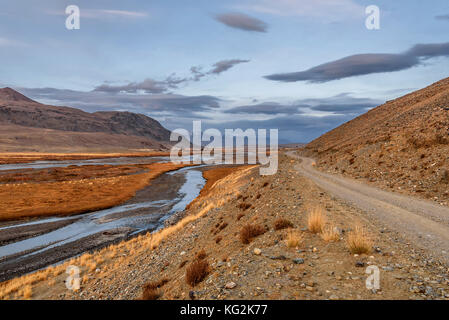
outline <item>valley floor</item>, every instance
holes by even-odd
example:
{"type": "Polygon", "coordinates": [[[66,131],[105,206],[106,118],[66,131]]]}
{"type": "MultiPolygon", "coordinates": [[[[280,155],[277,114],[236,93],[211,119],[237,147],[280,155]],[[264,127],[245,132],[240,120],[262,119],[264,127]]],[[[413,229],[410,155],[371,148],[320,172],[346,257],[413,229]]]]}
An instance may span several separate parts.
{"type": "Polygon", "coordinates": [[[275,176],[260,177],[258,168],[244,167],[221,175],[207,186],[207,193],[192,204],[182,220],[151,235],[143,235],[91,254],[86,254],[58,266],[0,284],[1,298],[64,299],[141,299],[144,284],[152,283],[153,291],[152,297],[162,299],[388,299],[449,299],[449,273],[448,266],[434,258],[426,251],[416,246],[400,233],[343,200],[335,198],[295,169],[301,161],[282,154],[279,158],[279,170],[275,176]],[[325,241],[321,235],[307,231],[307,216],[312,208],[323,207],[328,225],[336,227],[339,233],[338,240],[333,242],[325,241]],[[368,232],[374,248],[369,254],[352,255],[347,246],[348,233],[362,225],[368,232]],[[78,266],[81,270],[81,289],[75,292],[66,289],[65,282],[68,276],[65,272],[68,265],[78,266]],[[204,279],[192,287],[188,282],[191,275],[187,272],[194,262],[208,262],[204,279]],[[380,269],[380,290],[366,289],[366,268],[371,265],[380,269]],[[264,228],[264,233],[251,239],[249,243],[241,243],[241,230],[248,225],[264,228]],[[292,228],[276,230],[275,226],[280,218],[292,223],[292,228]],[[287,240],[293,233],[301,240],[297,246],[287,246],[287,240]]]}

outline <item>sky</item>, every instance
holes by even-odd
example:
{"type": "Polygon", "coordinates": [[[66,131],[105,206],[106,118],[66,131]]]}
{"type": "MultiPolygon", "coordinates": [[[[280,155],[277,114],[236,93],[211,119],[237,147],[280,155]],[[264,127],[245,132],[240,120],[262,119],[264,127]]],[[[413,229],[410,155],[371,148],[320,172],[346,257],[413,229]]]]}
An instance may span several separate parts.
{"type": "Polygon", "coordinates": [[[278,129],[280,143],[307,142],[380,104],[429,85],[449,76],[449,2],[445,0],[420,1],[416,0],[198,0],[193,1],[177,0],[98,0],[94,1],[58,0],[0,0],[0,87],[9,86],[42,103],[77,107],[89,112],[112,110],[142,113],[156,119],[169,129],[185,128],[192,131],[192,120],[201,120],[204,128],[278,129]],[[66,7],[75,4],[80,10],[80,29],[66,29],[66,7]],[[366,28],[367,6],[378,6],[380,29],[366,28]]]}

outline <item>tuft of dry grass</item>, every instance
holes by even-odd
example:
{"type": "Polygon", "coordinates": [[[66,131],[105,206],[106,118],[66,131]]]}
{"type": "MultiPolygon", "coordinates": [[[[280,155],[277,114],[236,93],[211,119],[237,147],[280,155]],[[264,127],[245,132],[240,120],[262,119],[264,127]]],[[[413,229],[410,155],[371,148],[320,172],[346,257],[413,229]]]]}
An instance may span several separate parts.
{"type": "Polygon", "coordinates": [[[363,227],[357,226],[356,226],[353,231],[352,231],[348,233],[347,242],[347,246],[351,253],[356,254],[367,254],[371,252],[372,244],[372,242],[366,231],[363,227]]]}
{"type": "Polygon", "coordinates": [[[323,212],[323,208],[315,208],[309,213],[307,221],[308,229],[310,231],[313,233],[318,233],[322,232],[323,229],[326,222],[326,218],[323,212]]]}
{"type": "Polygon", "coordinates": [[[288,228],[292,228],[293,226],[293,224],[288,220],[284,218],[280,218],[276,220],[274,224],[274,229],[276,230],[280,230],[288,228]]]}
{"type": "Polygon", "coordinates": [[[189,285],[193,287],[202,281],[209,273],[210,269],[209,264],[206,260],[202,259],[201,260],[197,260],[191,263],[186,269],[186,281],[189,285]]]}
{"type": "Polygon", "coordinates": [[[32,287],[28,285],[29,286],[26,286],[23,290],[23,295],[24,299],[30,299],[32,296],[32,287]]]}
{"type": "Polygon", "coordinates": [[[241,229],[240,234],[240,239],[243,244],[249,244],[253,238],[254,238],[265,233],[266,231],[264,227],[260,225],[255,225],[247,224],[241,229]]]}
{"type": "Polygon", "coordinates": [[[207,256],[207,254],[205,250],[203,249],[199,251],[196,255],[196,259],[198,260],[202,260],[206,258],[207,256]]]}
{"type": "Polygon", "coordinates": [[[143,286],[142,298],[140,299],[145,300],[157,300],[162,294],[159,289],[163,287],[165,284],[169,282],[169,280],[165,278],[155,282],[149,282],[143,286]]]}
{"type": "Polygon", "coordinates": [[[248,203],[243,202],[241,203],[237,206],[237,207],[241,209],[243,211],[245,211],[251,208],[252,206],[252,205],[248,203]]]}
{"type": "Polygon", "coordinates": [[[293,248],[297,247],[303,242],[304,238],[304,237],[300,232],[296,231],[290,230],[287,235],[286,240],[286,245],[291,248],[293,248]]]}
{"type": "Polygon", "coordinates": [[[329,242],[334,242],[339,241],[340,237],[340,235],[337,228],[333,225],[328,225],[323,228],[321,236],[324,241],[329,242]]]}

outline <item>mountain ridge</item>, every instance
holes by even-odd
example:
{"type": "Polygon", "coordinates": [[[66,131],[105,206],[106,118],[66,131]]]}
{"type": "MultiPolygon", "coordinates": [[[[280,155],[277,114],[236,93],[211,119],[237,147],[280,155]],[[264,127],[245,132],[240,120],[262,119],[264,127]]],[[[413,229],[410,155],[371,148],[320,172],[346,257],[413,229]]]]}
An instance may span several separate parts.
{"type": "MultiPolygon", "coordinates": [[[[56,140],[58,131],[64,136],[70,135],[79,137],[87,134],[90,140],[98,140],[95,144],[101,144],[101,140],[108,135],[119,135],[127,137],[115,137],[110,141],[123,141],[124,145],[116,146],[124,149],[128,143],[134,147],[142,145],[146,148],[153,145],[159,150],[162,145],[166,150],[169,146],[170,131],[164,128],[158,121],[145,115],[128,112],[110,111],[102,111],[90,113],[76,108],[61,106],[46,105],[30,99],[19,92],[7,87],[0,90],[0,126],[11,126],[16,130],[12,133],[14,141],[14,135],[20,133],[21,128],[33,128],[45,130],[53,130],[53,146],[56,140]],[[99,140],[92,135],[101,134],[103,138],[99,140]]],[[[106,140],[102,142],[108,147],[115,147],[106,140]]],[[[4,140],[10,138],[3,135],[4,140]]],[[[19,144],[24,139],[18,139],[19,144]]],[[[2,144],[0,139],[0,151],[2,144]]]]}

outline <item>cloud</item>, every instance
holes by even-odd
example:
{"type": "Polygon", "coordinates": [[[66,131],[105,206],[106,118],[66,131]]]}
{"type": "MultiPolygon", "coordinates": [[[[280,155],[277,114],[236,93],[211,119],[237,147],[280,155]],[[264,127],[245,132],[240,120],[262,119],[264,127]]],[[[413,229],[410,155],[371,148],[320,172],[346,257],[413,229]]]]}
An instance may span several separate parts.
{"type": "Polygon", "coordinates": [[[413,47],[404,53],[396,54],[361,54],[349,56],[344,58],[317,66],[304,71],[288,73],[282,73],[265,76],[266,79],[277,81],[286,82],[307,81],[313,83],[321,83],[350,77],[377,73],[394,72],[408,69],[422,64],[423,60],[441,56],[449,56],[449,43],[442,43],[438,44],[418,44],[413,47]]]}
{"type": "MultiPolygon", "coordinates": [[[[282,115],[272,118],[264,120],[258,120],[246,119],[216,123],[209,121],[203,121],[203,130],[210,128],[218,128],[224,135],[224,130],[228,128],[240,128],[244,130],[251,128],[255,130],[260,129],[278,129],[279,133],[279,143],[308,142],[318,137],[324,133],[352,119],[353,115],[333,115],[318,117],[300,114],[298,115],[282,115]]],[[[192,131],[191,124],[187,123],[187,129],[192,131]]]]}
{"type": "Polygon", "coordinates": [[[111,85],[108,81],[94,88],[94,91],[113,93],[123,92],[128,93],[136,93],[141,92],[149,94],[156,94],[165,93],[172,89],[176,89],[182,84],[186,84],[193,81],[196,82],[209,75],[218,75],[230,69],[238,64],[249,62],[249,60],[232,59],[228,60],[223,60],[215,63],[209,71],[203,72],[201,66],[195,66],[190,68],[190,76],[182,78],[176,76],[176,74],[172,74],[165,79],[160,81],[149,78],[146,79],[141,82],[132,82],[122,85],[111,85]]]}
{"type": "Polygon", "coordinates": [[[247,0],[237,6],[237,8],[267,14],[283,16],[291,16],[306,17],[315,19],[319,19],[323,21],[343,21],[348,19],[364,17],[365,8],[352,0],[277,0],[247,0]]]}
{"type": "Polygon", "coordinates": [[[223,60],[218,62],[214,64],[212,69],[210,70],[208,74],[219,74],[228,70],[234,66],[238,64],[245,63],[249,62],[249,60],[232,59],[230,60],[223,60]]]}
{"type": "Polygon", "coordinates": [[[26,44],[22,42],[14,40],[8,39],[9,38],[0,37],[0,47],[21,47],[26,46],[26,44]]]}
{"type": "Polygon", "coordinates": [[[322,104],[315,106],[311,107],[312,110],[326,112],[330,112],[338,114],[359,114],[368,110],[375,107],[377,105],[375,104],[322,104]]]}
{"type": "Polygon", "coordinates": [[[449,14],[444,14],[446,15],[441,15],[435,16],[435,19],[440,20],[449,20],[449,14]]]}
{"type": "Polygon", "coordinates": [[[412,56],[424,58],[429,58],[441,56],[449,56],[449,41],[448,43],[430,44],[418,44],[413,47],[409,50],[406,53],[407,56],[412,56]]]}
{"type": "Polygon", "coordinates": [[[278,103],[274,102],[265,102],[260,104],[252,105],[248,105],[235,107],[224,111],[225,113],[242,114],[263,114],[267,115],[288,114],[298,114],[303,112],[299,110],[299,106],[289,105],[282,105],[278,103]]]}
{"type": "Polygon", "coordinates": [[[254,18],[242,13],[226,13],[224,14],[220,14],[215,17],[216,20],[230,27],[246,31],[255,32],[267,32],[268,25],[264,22],[258,19],[254,18]]]}
{"type": "Polygon", "coordinates": [[[147,78],[141,82],[131,82],[125,85],[120,85],[116,86],[108,84],[103,84],[99,86],[95,87],[94,91],[105,92],[118,92],[135,93],[138,91],[142,91],[146,93],[156,94],[166,92],[167,88],[166,82],[162,82],[147,78]]]}
{"type": "Polygon", "coordinates": [[[116,93],[92,91],[84,91],[50,88],[17,88],[20,92],[33,99],[46,104],[73,106],[89,112],[104,111],[127,111],[145,114],[158,120],[169,129],[184,128],[192,131],[192,119],[203,121],[203,131],[207,128],[218,128],[223,134],[225,129],[246,128],[261,129],[279,129],[279,143],[300,142],[306,142],[311,140],[347,121],[371,107],[382,103],[373,99],[353,97],[351,93],[343,93],[332,97],[298,100],[289,105],[275,102],[265,102],[252,105],[244,105],[223,111],[222,105],[224,101],[216,97],[207,95],[191,96],[172,94],[140,94],[116,93]],[[232,116],[232,114],[243,114],[238,117],[232,116]],[[257,119],[256,115],[265,116],[257,119]]]}
{"type": "Polygon", "coordinates": [[[198,112],[210,111],[219,108],[221,99],[215,97],[206,95],[194,96],[188,96],[173,94],[155,94],[151,95],[145,94],[129,94],[112,92],[85,91],[51,88],[18,88],[19,91],[29,97],[40,102],[48,104],[66,105],[79,108],[88,112],[92,112],[106,110],[127,110],[132,112],[167,115],[170,114],[185,117],[191,116],[198,112]]]}
{"type": "Polygon", "coordinates": [[[375,100],[368,98],[360,98],[354,97],[349,93],[343,93],[338,95],[326,98],[306,99],[298,100],[291,104],[282,104],[275,102],[265,102],[257,104],[240,106],[225,110],[223,113],[257,115],[276,115],[276,116],[288,114],[288,115],[319,114],[315,111],[322,113],[328,113],[329,115],[336,114],[342,115],[347,114],[357,115],[362,113],[381,104],[384,101],[375,100]]]}

